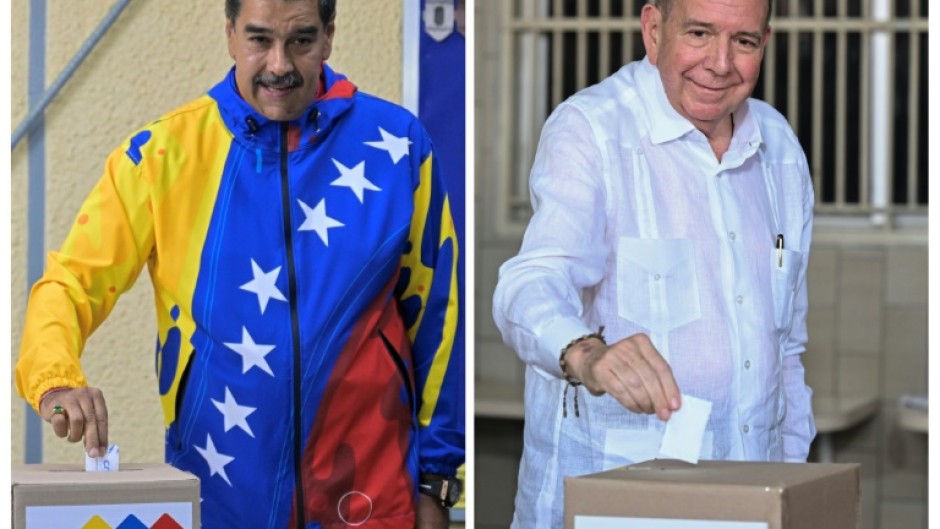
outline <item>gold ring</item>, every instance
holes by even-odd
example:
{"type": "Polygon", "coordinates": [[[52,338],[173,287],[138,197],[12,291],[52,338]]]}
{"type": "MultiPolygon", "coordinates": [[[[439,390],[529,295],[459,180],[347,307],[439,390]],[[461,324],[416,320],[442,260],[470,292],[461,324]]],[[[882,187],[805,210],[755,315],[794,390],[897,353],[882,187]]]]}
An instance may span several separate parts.
{"type": "Polygon", "coordinates": [[[57,405],[53,407],[52,416],[54,416],[58,414],[67,415],[66,410],[61,406],[57,405]]]}

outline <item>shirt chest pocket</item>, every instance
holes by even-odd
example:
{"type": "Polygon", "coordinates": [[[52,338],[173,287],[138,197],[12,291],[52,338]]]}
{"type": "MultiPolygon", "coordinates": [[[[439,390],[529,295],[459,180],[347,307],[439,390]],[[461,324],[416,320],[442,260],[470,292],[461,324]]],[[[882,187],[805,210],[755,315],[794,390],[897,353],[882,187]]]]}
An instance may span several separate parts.
{"type": "Polygon", "coordinates": [[[666,332],[701,318],[699,295],[692,244],[689,239],[645,239],[622,237],[618,241],[617,264],[617,291],[619,316],[648,329],[652,332],[666,332]]]}
{"type": "Polygon", "coordinates": [[[787,332],[792,324],[794,303],[797,292],[799,272],[802,264],[802,253],[797,251],[773,249],[771,253],[771,276],[775,323],[776,329],[781,332],[787,332]]]}

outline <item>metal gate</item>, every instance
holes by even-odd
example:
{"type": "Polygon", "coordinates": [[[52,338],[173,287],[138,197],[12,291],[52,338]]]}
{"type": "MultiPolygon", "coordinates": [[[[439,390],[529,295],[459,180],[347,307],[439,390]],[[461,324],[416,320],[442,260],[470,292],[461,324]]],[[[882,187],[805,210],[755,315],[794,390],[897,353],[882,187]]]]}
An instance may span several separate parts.
{"type": "MultiPolygon", "coordinates": [[[[766,51],[762,74],[754,95],[772,104],[787,117],[798,136],[808,157],[817,193],[817,216],[891,228],[906,223],[925,224],[927,209],[927,0],[776,0],[771,25],[773,33],[766,51]]],[[[497,123],[504,138],[498,151],[501,192],[497,194],[503,218],[497,220],[497,232],[506,235],[519,234],[530,214],[527,179],[542,123],[557,104],[576,91],[601,80],[626,63],[644,56],[639,16],[644,0],[520,0],[491,2],[478,0],[478,9],[502,9],[502,57],[498,84],[499,98],[507,104],[497,123]]],[[[487,38],[483,24],[478,25],[478,40],[487,38]]]]}

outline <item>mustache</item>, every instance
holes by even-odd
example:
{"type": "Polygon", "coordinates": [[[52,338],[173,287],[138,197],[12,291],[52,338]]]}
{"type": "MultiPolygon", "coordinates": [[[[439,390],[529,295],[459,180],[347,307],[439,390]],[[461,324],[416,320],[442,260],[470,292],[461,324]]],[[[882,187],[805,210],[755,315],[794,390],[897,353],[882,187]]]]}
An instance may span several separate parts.
{"type": "Polygon", "coordinates": [[[273,88],[280,89],[288,89],[298,87],[303,84],[303,78],[298,72],[289,72],[283,75],[277,75],[268,73],[256,75],[253,80],[256,85],[262,85],[273,88]]]}

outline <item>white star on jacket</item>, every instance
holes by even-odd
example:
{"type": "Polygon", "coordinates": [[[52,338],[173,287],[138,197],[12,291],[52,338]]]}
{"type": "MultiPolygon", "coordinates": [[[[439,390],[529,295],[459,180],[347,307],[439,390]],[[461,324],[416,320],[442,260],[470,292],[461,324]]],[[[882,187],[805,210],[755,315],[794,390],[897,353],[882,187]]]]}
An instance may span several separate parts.
{"type": "MultiPolygon", "coordinates": [[[[253,278],[238,288],[257,295],[260,311],[263,316],[270,300],[288,301],[276,284],[282,266],[277,267],[265,272],[255,260],[251,259],[253,278]]],[[[275,349],[275,345],[256,344],[246,327],[242,326],[242,343],[226,342],[224,345],[242,357],[242,373],[246,375],[254,366],[274,377],[273,372],[265,357],[275,349]]],[[[305,217],[297,231],[315,231],[325,245],[329,246],[329,229],[346,226],[342,222],[327,215],[326,200],[322,198],[313,209],[306,202],[297,199],[305,217]]],[[[255,439],[247,419],[257,408],[239,404],[227,385],[223,402],[209,398],[223,417],[224,434],[237,427],[255,439]]],[[[354,193],[360,204],[364,204],[365,191],[383,191],[365,176],[365,160],[350,168],[337,160],[333,159],[340,176],[331,182],[331,186],[346,187],[354,193]]],[[[220,475],[229,486],[233,486],[225,470],[225,466],[234,461],[235,457],[218,452],[211,437],[208,433],[205,447],[193,446],[209,465],[209,476],[220,475]]],[[[407,136],[399,138],[378,127],[382,141],[364,142],[369,146],[386,151],[395,165],[408,154],[411,142],[407,136]]]]}
{"type": "Polygon", "coordinates": [[[379,127],[379,131],[382,137],[381,141],[364,142],[365,145],[384,150],[390,155],[393,163],[397,164],[400,159],[408,154],[409,148],[412,142],[407,136],[401,137],[397,137],[387,132],[383,128],[379,127]]]}
{"type": "Polygon", "coordinates": [[[306,217],[298,231],[316,231],[319,236],[325,245],[328,246],[328,229],[338,227],[344,226],[344,224],[334,219],[327,216],[325,203],[325,199],[321,199],[315,208],[311,208],[301,200],[297,199],[303,210],[306,217]]]}
{"type": "Polygon", "coordinates": [[[281,267],[277,267],[269,272],[264,272],[252,258],[251,263],[253,275],[253,279],[238,288],[257,294],[261,313],[263,314],[270,299],[274,299],[287,302],[287,298],[277,289],[276,283],[281,267]]]}
{"type": "Polygon", "coordinates": [[[268,345],[256,344],[248,332],[246,327],[243,326],[242,339],[242,343],[225,343],[225,345],[237,353],[242,356],[243,366],[243,374],[247,373],[252,367],[257,367],[274,377],[274,375],[269,365],[266,361],[265,356],[271,352],[275,347],[274,345],[268,345]]]}
{"type": "Polygon", "coordinates": [[[206,461],[209,466],[210,473],[210,477],[214,475],[219,474],[231,487],[232,484],[225,471],[225,466],[233,461],[236,458],[218,452],[211,438],[211,435],[207,434],[206,448],[202,448],[195,444],[194,447],[206,461]]]}
{"type": "Polygon", "coordinates": [[[228,386],[225,387],[225,401],[221,402],[211,399],[216,408],[221,412],[224,418],[224,431],[227,432],[236,426],[240,428],[250,436],[255,437],[247,421],[247,416],[256,411],[256,408],[239,405],[235,400],[228,386]]]}
{"type": "Polygon", "coordinates": [[[363,161],[352,168],[348,168],[334,158],[332,161],[341,174],[340,178],[333,181],[330,185],[337,186],[348,187],[356,196],[360,203],[364,203],[364,190],[382,191],[374,183],[365,178],[365,162],[363,161]]]}

